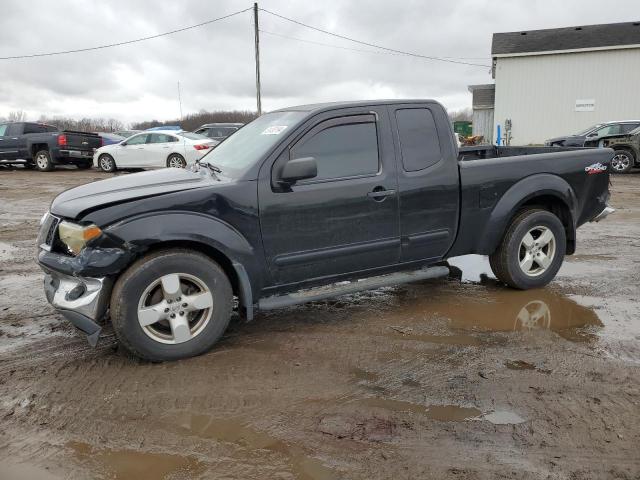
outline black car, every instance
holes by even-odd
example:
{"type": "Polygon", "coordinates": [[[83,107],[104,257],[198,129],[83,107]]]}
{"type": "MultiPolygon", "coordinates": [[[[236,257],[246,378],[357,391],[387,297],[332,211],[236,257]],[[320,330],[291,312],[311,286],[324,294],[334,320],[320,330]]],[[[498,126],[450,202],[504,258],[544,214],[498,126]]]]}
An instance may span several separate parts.
{"type": "Polygon", "coordinates": [[[206,136],[220,142],[224,140],[233,134],[245,125],[241,123],[211,123],[203,125],[194,131],[194,133],[206,136]]]}
{"type": "Polygon", "coordinates": [[[592,126],[585,130],[573,135],[558,137],[546,140],[545,145],[550,146],[581,147],[584,146],[586,141],[594,141],[605,136],[625,134],[639,127],[640,127],[640,120],[630,120],[628,121],[608,122],[599,124],[592,126]]]}
{"type": "Polygon", "coordinates": [[[510,287],[523,289],[543,287],[555,277],[565,256],[575,253],[577,226],[608,216],[610,149],[481,146],[458,150],[445,108],[430,100],[396,100],[305,105],[263,114],[206,155],[193,170],[168,169],[116,177],[70,189],[57,196],[40,224],[38,261],[45,273],[46,299],[95,343],[108,317],[121,344],[138,356],[157,361],[199,355],[212,347],[225,331],[236,302],[239,314],[249,320],[258,312],[360,291],[448,275],[445,259],[471,253],[488,255],[495,276],[510,287]]]}

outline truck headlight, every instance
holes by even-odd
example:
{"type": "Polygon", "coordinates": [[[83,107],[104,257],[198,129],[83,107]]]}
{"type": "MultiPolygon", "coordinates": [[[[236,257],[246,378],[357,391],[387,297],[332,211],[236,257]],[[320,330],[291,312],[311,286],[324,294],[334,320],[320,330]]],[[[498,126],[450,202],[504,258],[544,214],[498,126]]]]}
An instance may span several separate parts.
{"type": "Polygon", "coordinates": [[[58,233],[60,241],[66,245],[75,255],[79,254],[88,241],[99,236],[102,232],[100,228],[95,225],[84,226],[65,221],[62,221],[58,228],[58,233]]]}

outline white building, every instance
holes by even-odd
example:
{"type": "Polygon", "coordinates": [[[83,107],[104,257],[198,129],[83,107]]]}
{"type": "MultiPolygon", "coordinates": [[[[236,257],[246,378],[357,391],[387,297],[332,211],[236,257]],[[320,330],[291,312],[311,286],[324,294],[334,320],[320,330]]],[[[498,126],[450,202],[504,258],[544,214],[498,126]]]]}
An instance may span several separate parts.
{"type": "Polygon", "coordinates": [[[512,145],[541,144],[548,138],[575,133],[599,122],[640,118],[640,22],[595,25],[494,34],[492,43],[493,75],[495,80],[494,135],[499,124],[503,139],[510,119],[512,145]]]}

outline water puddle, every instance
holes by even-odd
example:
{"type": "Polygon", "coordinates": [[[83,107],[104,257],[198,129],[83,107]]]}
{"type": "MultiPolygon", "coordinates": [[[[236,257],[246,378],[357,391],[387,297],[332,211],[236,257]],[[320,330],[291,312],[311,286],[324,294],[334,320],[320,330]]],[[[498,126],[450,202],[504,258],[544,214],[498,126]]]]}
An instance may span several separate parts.
{"type": "Polygon", "coordinates": [[[462,407],[455,405],[437,405],[425,406],[409,402],[391,399],[377,398],[370,397],[357,402],[368,407],[379,408],[395,412],[409,412],[423,415],[431,419],[444,422],[458,422],[471,420],[480,416],[482,413],[479,409],[471,407],[462,407]]]}
{"type": "Polygon", "coordinates": [[[374,397],[358,400],[358,404],[372,408],[379,408],[393,412],[400,412],[404,413],[409,412],[425,416],[433,420],[445,422],[487,421],[495,425],[514,424],[522,423],[527,421],[516,413],[504,410],[499,410],[483,413],[480,409],[473,407],[464,407],[456,405],[432,405],[426,406],[405,401],[374,397]]]}
{"type": "Polygon", "coordinates": [[[238,419],[220,419],[200,414],[181,414],[171,422],[170,426],[177,426],[178,430],[202,438],[213,439],[218,441],[232,443],[249,450],[267,450],[281,455],[285,457],[295,478],[302,480],[330,480],[338,477],[335,471],[323,465],[320,461],[306,455],[302,448],[285,442],[264,432],[255,429],[238,419]]]}
{"type": "Polygon", "coordinates": [[[536,371],[547,374],[551,373],[551,371],[546,369],[539,368],[539,367],[531,363],[521,360],[506,360],[505,363],[506,368],[513,370],[527,370],[536,371]]]}
{"type": "Polygon", "coordinates": [[[117,480],[126,480],[130,479],[143,480],[147,479],[152,480],[171,478],[193,478],[204,471],[203,465],[194,458],[170,454],[151,453],[131,450],[116,450],[95,448],[88,444],[81,442],[70,442],[66,445],[73,450],[75,455],[78,459],[92,463],[97,463],[100,470],[107,474],[109,478],[117,480]]]}
{"type": "MultiPolygon", "coordinates": [[[[430,287],[429,295],[420,295],[403,305],[403,313],[410,316],[424,317],[425,312],[448,318],[450,328],[468,331],[498,331],[502,332],[519,331],[551,330],[570,341],[584,341],[592,339],[593,335],[579,329],[591,326],[599,327],[603,325],[596,312],[563,295],[554,292],[547,288],[522,291],[506,288],[493,281],[491,271],[486,257],[477,255],[469,255],[450,259],[453,276],[459,278],[464,282],[481,282],[486,284],[486,288],[479,290],[471,290],[462,295],[457,291],[435,291],[430,287]]],[[[447,342],[446,337],[431,338],[427,336],[426,341],[447,342]]],[[[471,342],[477,344],[478,339],[468,335],[471,342]]],[[[456,343],[454,336],[451,343],[456,343]]]]}
{"type": "Polygon", "coordinates": [[[514,412],[504,411],[493,411],[482,416],[482,420],[484,420],[496,425],[519,424],[527,421],[521,417],[514,412]]]}

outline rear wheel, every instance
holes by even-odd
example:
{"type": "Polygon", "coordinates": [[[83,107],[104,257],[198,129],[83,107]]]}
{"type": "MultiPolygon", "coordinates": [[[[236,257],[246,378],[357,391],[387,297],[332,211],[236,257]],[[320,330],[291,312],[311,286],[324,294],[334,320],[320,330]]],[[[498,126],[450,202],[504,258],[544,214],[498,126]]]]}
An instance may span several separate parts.
{"type": "Polygon", "coordinates": [[[199,355],[209,350],[218,340],[226,329],[231,316],[233,296],[231,285],[222,268],[205,255],[189,250],[175,250],[158,251],[134,263],[118,280],[113,291],[111,303],[111,317],[115,333],[123,346],[138,357],[153,361],[163,361],[180,359],[199,355]]]}
{"type": "Polygon", "coordinates": [[[548,284],[555,276],[562,264],[566,249],[566,236],[563,224],[556,215],[548,211],[540,209],[528,209],[519,213],[512,221],[499,247],[490,257],[490,264],[494,273],[499,280],[514,288],[521,289],[537,288],[548,284]]]}
{"type": "Polygon", "coordinates": [[[116,165],[114,159],[111,155],[107,154],[101,154],[98,160],[98,165],[101,170],[108,173],[114,172],[116,169],[116,165]]]}
{"type": "Polygon", "coordinates": [[[50,152],[46,150],[39,150],[34,156],[33,160],[36,168],[40,171],[49,171],[53,170],[54,166],[51,157],[50,152]]]}
{"type": "Polygon", "coordinates": [[[186,167],[186,163],[185,158],[178,154],[172,154],[168,157],[167,162],[167,167],[180,168],[184,168],[186,167]]]}
{"type": "Polygon", "coordinates": [[[632,154],[627,150],[615,150],[614,155],[611,162],[611,166],[614,173],[627,173],[633,168],[634,162],[634,158],[632,154]]]}

